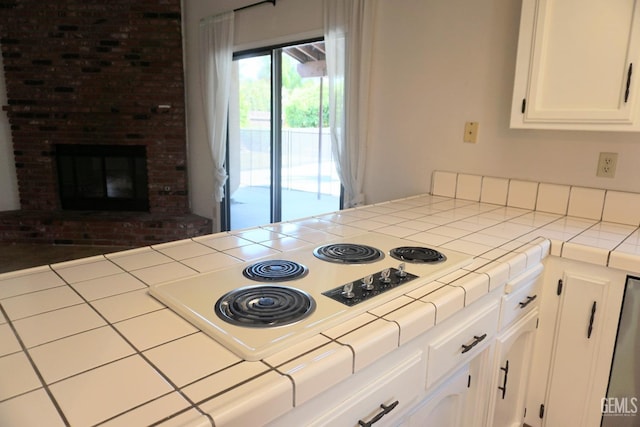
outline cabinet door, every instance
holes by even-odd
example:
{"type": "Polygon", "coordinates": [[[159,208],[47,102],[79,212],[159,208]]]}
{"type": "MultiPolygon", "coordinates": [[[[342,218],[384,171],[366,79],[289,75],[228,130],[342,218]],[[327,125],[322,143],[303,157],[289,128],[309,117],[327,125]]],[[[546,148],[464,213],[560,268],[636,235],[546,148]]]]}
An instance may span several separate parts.
{"type": "Polygon", "coordinates": [[[529,313],[497,337],[496,344],[496,361],[494,368],[487,426],[498,427],[507,427],[522,426],[524,421],[524,412],[527,388],[538,315],[537,309],[529,313]]]}
{"type": "Polygon", "coordinates": [[[640,35],[638,31],[640,11],[636,0],[523,0],[511,123],[512,127],[536,128],[611,130],[639,130],[638,115],[638,86],[636,77],[640,69],[640,35]]]}
{"type": "Polygon", "coordinates": [[[563,287],[557,321],[547,395],[545,400],[544,425],[549,427],[566,425],[593,426],[599,425],[601,398],[606,390],[595,390],[594,379],[598,377],[597,358],[602,339],[603,320],[605,316],[607,289],[609,285],[608,280],[565,274],[563,287]]]}
{"type": "Polygon", "coordinates": [[[466,396],[468,390],[469,372],[469,365],[465,365],[462,369],[437,388],[425,399],[414,413],[409,418],[408,427],[414,427],[434,426],[443,427],[462,427],[466,396]]]}
{"type": "Polygon", "coordinates": [[[533,427],[554,427],[560,425],[587,427],[600,425],[601,411],[601,399],[606,393],[621,304],[627,272],[615,269],[551,256],[545,259],[545,278],[540,296],[539,315],[539,325],[536,334],[527,398],[525,423],[533,427]],[[597,306],[593,317],[591,338],[587,337],[594,300],[597,306]]]}

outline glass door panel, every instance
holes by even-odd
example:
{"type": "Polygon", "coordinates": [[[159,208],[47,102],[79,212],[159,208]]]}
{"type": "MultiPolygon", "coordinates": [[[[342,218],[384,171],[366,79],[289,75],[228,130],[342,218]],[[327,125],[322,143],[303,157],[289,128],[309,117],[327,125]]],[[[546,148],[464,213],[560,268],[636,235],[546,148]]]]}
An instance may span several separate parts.
{"type": "Polygon", "coordinates": [[[271,222],[271,179],[272,175],[271,158],[271,55],[263,55],[234,61],[234,84],[232,89],[229,130],[229,164],[227,168],[229,176],[230,229],[241,229],[271,222]]]}
{"type": "Polygon", "coordinates": [[[227,204],[228,228],[233,230],[316,215],[339,210],[341,188],[332,157],[328,125],[328,93],[326,89],[323,42],[319,41],[280,48],[267,49],[251,56],[243,56],[234,60],[234,76],[231,92],[229,120],[229,137],[227,171],[229,175],[227,204]]]}
{"type": "Polygon", "coordinates": [[[285,48],[282,57],[282,73],[283,77],[282,104],[284,123],[281,136],[282,148],[282,217],[283,221],[339,210],[340,185],[332,158],[328,121],[328,92],[325,85],[325,67],[315,65],[321,61],[311,61],[315,47],[323,49],[323,44],[312,43],[285,48]]]}

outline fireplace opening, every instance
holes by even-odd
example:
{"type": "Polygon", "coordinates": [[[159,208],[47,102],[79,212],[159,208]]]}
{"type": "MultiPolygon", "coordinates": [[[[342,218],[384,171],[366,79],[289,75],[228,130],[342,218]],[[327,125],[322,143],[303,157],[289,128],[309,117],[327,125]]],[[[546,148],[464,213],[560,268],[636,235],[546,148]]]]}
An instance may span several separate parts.
{"type": "Polygon", "coordinates": [[[146,159],[146,151],[145,146],[57,144],[56,151],[59,191],[62,209],[69,210],[141,211],[149,211],[147,170],[146,159]]]}

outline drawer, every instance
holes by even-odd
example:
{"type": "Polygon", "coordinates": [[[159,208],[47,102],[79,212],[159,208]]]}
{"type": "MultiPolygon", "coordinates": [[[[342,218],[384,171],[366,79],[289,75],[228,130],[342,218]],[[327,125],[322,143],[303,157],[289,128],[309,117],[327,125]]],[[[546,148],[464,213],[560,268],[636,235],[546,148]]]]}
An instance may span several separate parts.
{"type": "Polygon", "coordinates": [[[492,342],[496,334],[499,311],[498,301],[494,301],[481,307],[473,312],[464,315],[460,321],[438,333],[428,346],[428,357],[426,387],[430,388],[444,376],[455,368],[470,360],[484,348],[487,344],[492,342]]]}
{"type": "Polygon", "coordinates": [[[314,419],[309,419],[316,414],[309,413],[304,419],[304,426],[358,426],[360,421],[365,422],[371,422],[377,415],[380,419],[375,423],[376,427],[390,425],[411,407],[424,388],[424,375],[425,363],[422,352],[416,352],[391,369],[371,381],[364,386],[340,397],[335,406],[327,409],[318,417],[314,419]]]}
{"type": "Polygon", "coordinates": [[[539,291],[541,290],[540,281],[542,277],[542,266],[524,274],[515,280],[508,283],[504,291],[511,292],[501,298],[501,305],[499,325],[499,330],[503,329],[519,319],[530,311],[539,304],[539,291]]]}

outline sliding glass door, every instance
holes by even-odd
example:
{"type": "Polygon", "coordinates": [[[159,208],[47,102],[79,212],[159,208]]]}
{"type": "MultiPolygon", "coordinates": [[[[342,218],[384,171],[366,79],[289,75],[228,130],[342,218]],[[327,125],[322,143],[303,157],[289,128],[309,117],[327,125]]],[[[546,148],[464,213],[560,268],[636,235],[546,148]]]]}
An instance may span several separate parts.
{"type": "Polygon", "coordinates": [[[227,170],[229,177],[224,207],[226,228],[232,230],[316,215],[340,209],[340,185],[332,158],[328,128],[328,106],[324,74],[324,44],[320,41],[256,51],[239,55],[234,62],[234,76],[231,93],[229,120],[229,140],[227,153],[227,170]]]}
{"type": "Polygon", "coordinates": [[[234,61],[234,76],[231,94],[229,118],[229,133],[227,171],[229,175],[227,197],[229,217],[228,229],[237,229],[247,226],[270,223],[271,217],[271,183],[273,174],[271,142],[272,138],[271,127],[271,55],[260,55],[234,61]]]}

